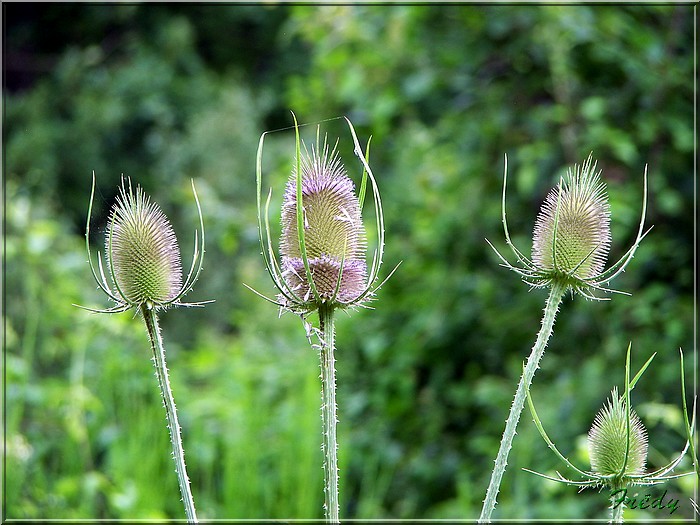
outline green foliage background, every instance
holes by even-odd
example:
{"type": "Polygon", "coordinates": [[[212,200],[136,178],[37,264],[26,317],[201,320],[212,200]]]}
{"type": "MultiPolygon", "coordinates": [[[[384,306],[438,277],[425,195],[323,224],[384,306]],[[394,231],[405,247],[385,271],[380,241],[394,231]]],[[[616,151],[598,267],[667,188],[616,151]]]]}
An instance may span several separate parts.
{"type": "MultiPolygon", "coordinates": [[[[678,348],[685,350],[689,385],[694,385],[694,239],[693,5],[320,5],[4,4],[4,286],[5,518],[182,518],[162,408],[142,322],[131,314],[95,316],[70,305],[105,306],[87,267],[83,237],[92,170],[97,178],[92,245],[102,247],[105,220],[123,173],[142,185],[172,219],[187,265],[197,218],[189,181],[196,180],[208,238],[204,272],[190,300],[216,299],[204,309],[172,310],[161,318],[195,501],[201,518],[322,518],[322,498],[318,364],[299,319],[254,296],[242,283],[273,294],[259,251],[255,206],[255,153],[261,132],[291,126],[290,109],[306,124],[347,114],[363,143],[372,135],[371,163],[384,199],[387,239],[384,271],[403,261],[369,310],[357,311],[337,322],[342,518],[477,518],[516,383],[537,331],[546,292],[532,291],[499,265],[484,238],[504,249],[500,210],[504,153],[509,163],[508,217],[516,245],[527,253],[538,205],[568,166],[594,152],[611,196],[614,261],[625,252],[637,231],[645,164],[649,172],[649,235],[629,267],[612,285],[633,294],[598,303],[566,299],[532,391],[544,424],[560,449],[583,468],[589,467],[584,435],[612,387],[623,382],[625,349],[631,340],[635,372],[654,351],[658,355],[635,391],[633,401],[650,434],[650,469],[666,463],[682,448],[678,348]]],[[[547,449],[526,412],[522,418],[499,498],[496,518],[542,519],[607,518],[606,494],[552,484],[521,470],[522,466],[549,473],[564,468],[547,449]]],[[[265,175],[277,207],[293,157],[293,134],[288,130],[270,134],[265,151],[265,175]]],[[[689,500],[698,486],[693,476],[646,491],[682,499],[675,517],[692,517],[689,500]]],[[[347,128],[336,120],[322,123],[330,138],[339,137],[342,155],[352,175],[359,176],[347,128]]],[[[667,518],[665,511],[627,511],[626,518],[667,518]]]]}

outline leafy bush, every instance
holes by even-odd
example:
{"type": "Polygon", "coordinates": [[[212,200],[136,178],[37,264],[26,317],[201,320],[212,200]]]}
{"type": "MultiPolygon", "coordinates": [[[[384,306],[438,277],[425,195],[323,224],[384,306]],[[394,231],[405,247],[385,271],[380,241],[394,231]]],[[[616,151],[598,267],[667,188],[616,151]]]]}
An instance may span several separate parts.
{"type": "MultiPolygon", "coordinates": [[[[500,207],[504,153],[509,157],[509,220],[515,244],[527,253],[538,204],[567,167],[594,151],[610,193],[614,261],[636,235],[644,168],[648,164],[651,232],[616,287],[633,293],[596,306],[578,298],[565,306],[533,390],[545,425],[572,456],[587,459],[581,440],[610,389],[623,381],[622,357],[630,340],[637,368],[654,351],[660,354],[635,391],[636,407],[655,444],[650,466],[665,464],[681,442],[677,348],[693,349],[693,6],[259,5],[35,5],[7,4],[5,58],[26,52],[39,65],[46,56],[56,61],[40,76],[6,62],[9,89],[5,93],[7,452],[7,516],[29,518],[178,518],[180,511],[160,403],[153,381],[146,337],[131,316],[92,317],[70,304],[99,304],[86,263],[82,238],[92,170],[98,179],[93,245],[99,244],[121,173],[138,180],[171,217],[187,262],[194,226],[189,179],[194,178],[203,206],[208,249],[203,274],[191,298],[218,301],[206,309],[171,313],[162,319],[195,499],[202,518],[313,518],[322,516],[318,369],[297,318],[278,312],[241,286],[269,289],[259,252],[255,214],[255,151],[260,132],[290,126],[290,108],[307,124],[347,114],[363,139],[373,135],[370,161],[384,200],[387,237],[386,268],[404,262],[379,293],[374,310],[353,312],[353,322],[337,321],[342,518],[471,518],[478,515],[513,390],[541,314],[542,292],[530,291],[500,266],[483,238],[503,246],[500,207]]],[[[499,518],[599,518],[608,502],[594,491],[579,494],[533,477],[520,468],[557,469],[535,428],[523,417],[497,510],[499,518]]],[[[293,135],[289,130],[269,135],[265,175],[279,197],[293,160],[293,135]]],[[[342,159],[353,160],[347,135],[336,121],[324,122],[330,137],[339,136],[342,159]]],[[[669,489],[690,496],[693,483],[683,481],[669,489]]],[[[692,516],[689,503],[674,515],[692,516]]]]}

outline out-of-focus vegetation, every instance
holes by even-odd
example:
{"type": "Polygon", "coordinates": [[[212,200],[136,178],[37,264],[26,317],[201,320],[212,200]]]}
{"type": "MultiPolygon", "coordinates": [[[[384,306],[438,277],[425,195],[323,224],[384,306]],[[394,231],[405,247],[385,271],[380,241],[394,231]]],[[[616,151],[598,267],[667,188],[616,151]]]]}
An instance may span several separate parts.
{"type": "MultiPolygon", "coordinates": [[[[538,327],[545,296],[499,266],[484,237],[503,247],[500,207],[504,153],[510,162],[508,216],[515,244],[528,253],[537,206],[568,166],[594,152],[611,198],[614,261],[625,251],[637,231],[645,164],[649,172],[648,224],[655,225],[627,270],[612,286],[633,293],[600,303],[566,299],[533,389],[543,423],[563,453],[586,465],[585,433],[612,387],[623,383],[625,349],[631,340],[635,371],[655,351],[657,357],[635,390],[633,402],[649,431],[651,468],[665,464],[684,444],[677,349],[685,349],[689,384],[693,385],[693,6],[305,5],[15,4],[4,4],[5,364],[6,518],[182,518],[182,511],[146,335],[133,314],[93,315],[70,305],[104,306],[86,264],[83,237],[92,170],[98,179],[92,245],[102,246],[105,221],[122,173],[141,184],[171,218],[188,264],[197,216],[188,181],[195,180],[203,208],[207,246],[204,272],[190,300],[216,299],[204,309],[172,310],[161,317],[195,503],[201,518],[321,518],[323,502],[317,355],[309,348],[300,320],[253,295],[242,283],[273,293],[259,254],[255,208],[255,152],[261,132],[291,125],[290,109],[307,124],[347,114],[363,142],[372,134],[371,163],[382,193],[387,230],[386,271],[403,260],[370,309],[340,317],[337,324],[341,518],[477,518],[516,383],[538,327]]],[[[549,473],[561,467],[524,414],[501,490],[495,518],[606,518],[607,494],[561,486],[521,471],[522,466],[549,473]]],[[[269,135],[263,160],[276,207],[293,160],[293,135],[289,130],[269,135]]],[[[694,476],[648,491],[682,498],[674,517],[691,517],[694,476]]],[[[332,138],[338,135],[343,158],[353,176],[360,176],[347,128],[338,120],[322,124],[332,138]]],[[[626,518],[667,518],[666,511],[627,511],[626,518]]]]}

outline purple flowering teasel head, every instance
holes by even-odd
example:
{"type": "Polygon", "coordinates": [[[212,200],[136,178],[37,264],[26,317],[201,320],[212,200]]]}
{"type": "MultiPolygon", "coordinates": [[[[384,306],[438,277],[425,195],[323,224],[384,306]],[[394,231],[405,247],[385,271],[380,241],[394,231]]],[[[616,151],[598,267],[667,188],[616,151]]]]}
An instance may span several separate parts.
{"type": "Polygon", "coordinates": [[[201,210],[193,181],[192,188],[199,216],[200,226],[199,232],[195,230],[193,260],[188,274],[183,284],[180,249],[171,224],[158,205],[150,200],[138,184],[134,192],[130,179],[122,179],[118,197],[110,213],[105,240],[105,265],[98,252],[98,271],[94,267],[89,241],[90,221],[95,188],[94,172],[85,236],[88,261],[94,278],[101,289],[116,305],[107,309],[81,308],[100,313],[118,313],[132,308],[165,309],[171,306],[200,306],[212,301],[185,303],[180,300],[191,291],[202,269],[204,249],[204,230],[201,210]]]}
{"type": "Polygon", "coordinates": [[[275,301],[247,287],[284,310],[303,314],[310,313],[322,306],[344,309],[355,306],[365,306],[383,282],[374,287],[382,261],[384,244],[384,224],[381,200],[375,179],[367,161],[367,154],[363,154],[351,122],[346,118],[354,143],[354,151],[362,163],[363,173],[358,194],[340,158],[336,143],[332,149],[325,139],[322,144],[317,129],[316,144],[308,148],[299,137],[298,123],[294,114],[296,149],[295,163],[284,193],[281,214],[282,229],[279,248],[281,259],[278,263],[272,247],[268,217],[271,194],[270,189],[263,214],[261,202],[262,150],[265,133],[260,138],[257,161],[258,215],[261,248],[267,269],[279,293],[275,301]],[[362,209],[368,180],[372,189],[377,232],[377,245],[372,262],[368,265],[366,258],[367,244],[365,228],[362,219],[362,209]]]}
{"type": "MultiPolygon", "coordinates": [[[[350,304],[361,295],[366,287],[367,275],[367,265],[365,259],[366,241],[359,200],[355,193],[354,183],[348,176],[335,148],[330,153],[328,144],[324,143],[321,152],[312,146],[310,153],[304,146],[300,164],[303,225],[305,235],[306,255],[313,282],[321,302],[334,300],[341,304],[350,304]]],[[[311,282],[307,279],[299,241],[297,218],[297,173],[294,169],[286,186],[282,208],[282,235],[280,244],[283,277],[298,297],[308,300],[312,295],[311,282]]],[[[279,294],[278,299],[283,302],[287,299],[284,294],[279,294]]]]}
{"type": "Polygon", "coordinates": [[[533,287],[558,286],[594,300],[608,300],[594,295],[592,290],[627,294],[604,286],[622,272],[633,257],[641,241],[651,229],[643,230],[646,211],[647,185],[647,171],[644,172],[644,192],[641,216],[638,232],[632,247],[615,263],[605,270],[605,265],[611,244],[609,204],[605,185],[590,154],[584,163],[568,169],[566,175],[557,186],[550,191],[540,209],[534,227],[531,259],[518,250],[511,241],[507,224],[505,207],[507,168],[507,156],[505,160],[502,202],[502,219],[506,241],[521,266],[516,266],[507,261],[487,239],[489,244],[505,266],[519,274],[526,283],[533,287]]]}

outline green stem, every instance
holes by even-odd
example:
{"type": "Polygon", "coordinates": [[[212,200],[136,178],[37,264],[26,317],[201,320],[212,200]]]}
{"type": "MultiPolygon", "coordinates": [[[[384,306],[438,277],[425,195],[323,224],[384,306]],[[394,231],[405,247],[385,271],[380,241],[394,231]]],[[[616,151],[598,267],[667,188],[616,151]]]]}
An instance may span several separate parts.
{"type": "Polygon", "coordinates": [[[615,497],[611,496],[611,510],[610,515],[611,517],[609,523],[623,523],[624,521],[623,514],[625,506],[624,502],[619,503],[619,500],[615,499],[615,497]]]}
{"type": "Polygon", "coordinates": [[[176,470],[182,499],[185,509],[186,516],[189,523],[198,523],[185,464],[184,453],[181,437],[181,431],[177,415],[175,403],[170,385],[163,344],[156,314],[151,304],[147,302],[141,308],[141,312],[145,321],[153,353],[153,360],[166,414],[172,447],[172,453],[176,466],[176,470]]]}
{"type": "Polygon", "coordinates": [[[319,309],[320,333],[321,346],[320,351],[322,390],[323,449],[325,454],[324,469],[325,482],[324,486],[325,502],[324,506],[326,522],[339,523],[337,442],[336,435],[336,386],[334,348],[334,307],[323,303],[319,309]]]}
{"type": "Polygon", "coordinates": [[[496,505],[496,501],[502,478],[507,466],[507,459],[509,454],[526,397],[526,391],[531,383],[552,332],[557,312],[566,288],[555,283],[551,289],[546,304],[540,330],[518,385],[508,418],[494,466],[479,520],[480,523],[490,523],[491,515],[496,505]]]}

